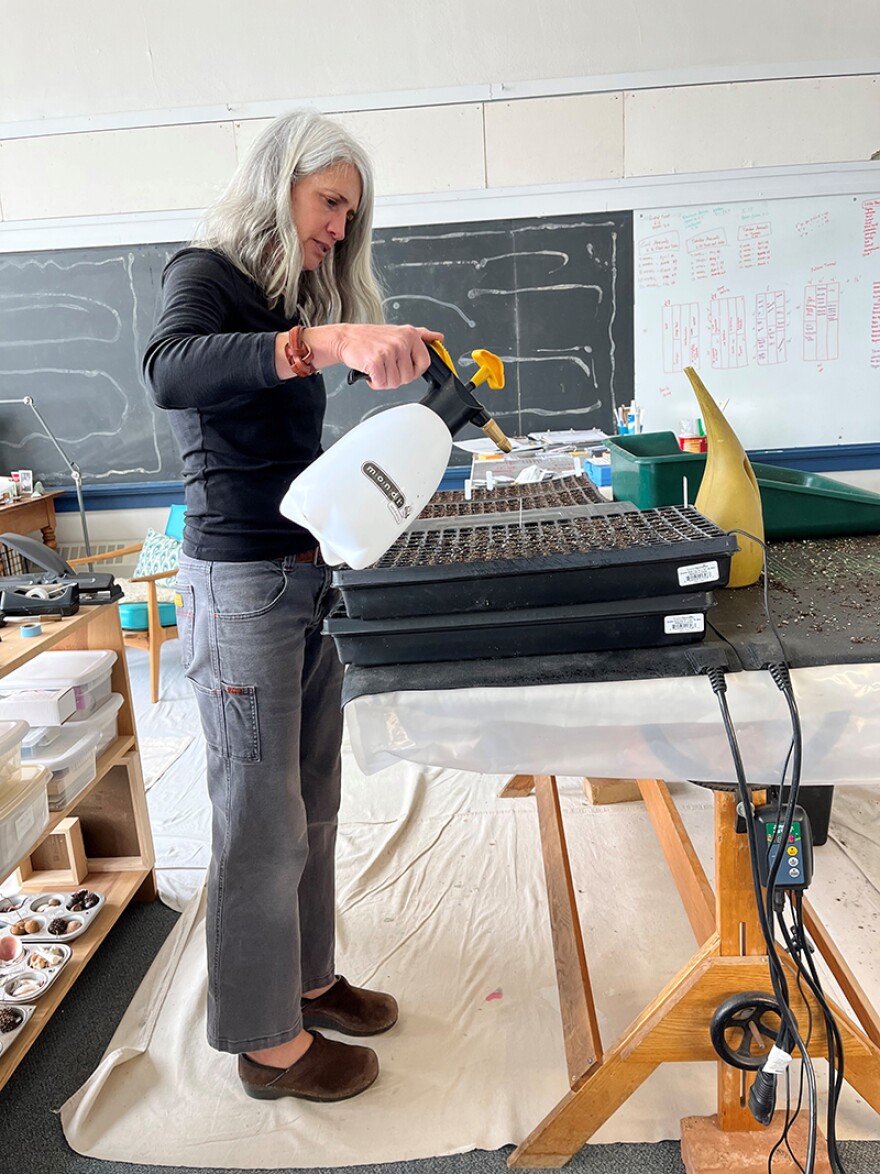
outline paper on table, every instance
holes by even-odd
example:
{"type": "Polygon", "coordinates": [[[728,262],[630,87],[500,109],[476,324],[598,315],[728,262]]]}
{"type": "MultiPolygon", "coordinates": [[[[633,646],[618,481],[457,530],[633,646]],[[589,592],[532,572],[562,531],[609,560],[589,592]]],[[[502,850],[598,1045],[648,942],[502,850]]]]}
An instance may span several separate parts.
{"type": "MultiPolygon", "coordinates": [[[[466,452],[481,455],[487,454],[491,455],[500,454],[502,450],[491,440],[486,437],[468,441],[454,441],[454,447],[466,452]]],[[[508,437],[512,447],[512,451],[535,451],[541,447],[540,443],[526,438],[518,438],[508,437]]]]}
{"type": "Polygon", "coordinates": [[[529,438],[545,446],[590,444],[607,439],[607,434],[599,428],[580,430],[561,430],[529,433],[529,438]]]}

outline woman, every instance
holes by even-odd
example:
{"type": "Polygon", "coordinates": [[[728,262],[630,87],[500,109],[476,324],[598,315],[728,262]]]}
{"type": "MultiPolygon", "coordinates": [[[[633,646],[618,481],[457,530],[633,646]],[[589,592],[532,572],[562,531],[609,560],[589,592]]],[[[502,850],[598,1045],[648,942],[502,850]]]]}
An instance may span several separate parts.
{"type": "Polygon", "coordinates": [[[172,257],[164,273],[158,322],[144,357],[144,372],[157,404],[167,410],[183,458],[187,511],[178,587],[181,658],[196,693],[207,746],[208,780],[213,810],[212,857],[208,880],[208,1036],[211,1047],[238,1055],[239,1076],[248,1095],[332,1101],[357,1095],[375,1080],[379,1067],[372,1049],[327,1039],[311,1028],[326,1026],[358,1037],[384,1031],[396,1022],[397,1005],[391,996],[352,987],[334,971],[334,859],[340,786],[341,664],[320,626],[332,603],[329,569],[322,564],[314,537],[279,514],[279,504],[292,479],[318,456],[326,397],[320,369],[338,362],[366,372],[374,389],[391,389],[417,378],[428,366],[427,343],[443,336],[424,329],[382,325],[382,304],[371,266],[372,177],[368,159],[342,128],[317,113],[301,110],[278,119],[263,133],[206,219],[201,239],[172,257]]]}

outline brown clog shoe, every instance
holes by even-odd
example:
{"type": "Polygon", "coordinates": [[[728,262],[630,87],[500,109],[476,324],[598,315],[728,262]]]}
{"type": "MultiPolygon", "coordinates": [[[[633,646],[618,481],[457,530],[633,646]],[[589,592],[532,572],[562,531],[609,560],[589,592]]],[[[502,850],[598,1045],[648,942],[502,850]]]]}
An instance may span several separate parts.
{"type": "Polygon", "coordinates": [[[242,1054],[238,1058],[238,1071],[245,1093],[256,1099],[275,1099],[290,1097],[317,1102],[333,1102],[351,1098],[365,1091],[376,1080],[379,1070],[377,1055],[369,1048],[327,1039],[315,1030],[312,1044],[303,1056],[290,1067],[283,1069],[263,1065],[242,1054]]]}
{"type": "Polygon", "coordinates": [[[398,1016],[398,1004],[391,995],[351,986],[344,977],[338,976],[334,984],[325,994],[312,999],[302,998],[303,1028],[310,1031],[313,1027],[331,1029],[351,1036],[369,1036],[387,1031],[396,1023],[398,1016]]]}

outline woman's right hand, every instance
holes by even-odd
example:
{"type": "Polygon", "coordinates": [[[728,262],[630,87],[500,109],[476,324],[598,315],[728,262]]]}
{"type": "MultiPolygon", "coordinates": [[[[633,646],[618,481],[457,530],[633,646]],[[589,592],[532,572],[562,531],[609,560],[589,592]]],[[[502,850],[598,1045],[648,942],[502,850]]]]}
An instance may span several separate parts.
{"type": "Polygon", "coordinates": [[[430,360],[427,344],[444,338],[443,334],[422,327],[360,324],[341,324],[307,329],[301,335],[313,351],[315,364],[318,368],[340,362],[352,369],[364,372],[368,377],[369,385],[376,390],[390,390],[408,383],[419,377],[428,367],[430,360]]]}

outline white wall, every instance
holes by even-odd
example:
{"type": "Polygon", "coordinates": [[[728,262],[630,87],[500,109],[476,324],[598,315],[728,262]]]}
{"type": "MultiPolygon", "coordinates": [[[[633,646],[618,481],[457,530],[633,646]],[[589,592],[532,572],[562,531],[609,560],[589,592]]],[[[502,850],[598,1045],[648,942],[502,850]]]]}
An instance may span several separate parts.
{"type": "MultiPolygon", "coordinates": [[[[825,191],[866,189],[880,179],[880,166],[865,163],[880,146],[880,5],[874,0],[741,0],[733,7],[692,0],[541,0],[339,0],[319,7],[292,0],[128,0],[82,0],[74,6],[35,0],[6,8],[0,47],[0,252],[186,238],[265,120],[305,101],[337,114],[370,147],[377,171],[378,223],[393,224],[682,203],[681,180],[692,180],[695,201],[752,197],[755,182],[764,194],[804,194],[820,183],[825,191]]],[[[132,539],[164,523],[164,510],[91,514],[97,534],[132,539]]],[[[58,530],[77,533],[76,515],[64,515],[58,530]]]]}
{"type": "MultiPolygon", "coordinates": [[[[615,183],[617,207],[627,206],[628,182],[647,177],[865,161],[880,147],[880,57],[868,58],[864,47],[880,44],[880,4],[862,0],[831,6],[820,0],[742,0],[734,9],[690,0],[626,0],[616,3],[498,0],[339,0],[325,8],[282,0],[257,0],[245,7],[226,0],[161,0],[123,4],[88,0],[70,8],[38,0],[6,11],[0,56],[0,250],[36,247],[44,228],[49,248],[66,243],[52,227],[73,225],[69,244],[106,243],[93,223],[121,217],[125,243],[187,236],[198,212],[217,193],[265,119],[304,100],[338,113],[373,152],[379,197],[386,203],[384,223],[412,221],[412,201],[548,188],[553,185],[615,183]],[[177,237],[152,222],[174,213],[177,237]]],[[[480,202],[481,215],[492,216],[491,199],[480,202]]]]}

